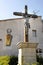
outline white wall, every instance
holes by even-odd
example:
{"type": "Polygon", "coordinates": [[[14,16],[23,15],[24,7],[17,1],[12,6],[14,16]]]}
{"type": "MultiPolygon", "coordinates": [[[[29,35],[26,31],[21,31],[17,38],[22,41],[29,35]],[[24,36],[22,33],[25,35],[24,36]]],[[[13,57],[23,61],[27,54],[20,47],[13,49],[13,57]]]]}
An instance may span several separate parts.
{"type": "Polygon", "coordinates": [[[15,55],[13,54],[17,55],[17,43],[21,41],[24,41],[24,30],[23,32],[24,28],[23,19],[22,20],[20,19],[15,19],[13,20],[7,20],[3,21],[5,20],[1,21],[0,22],[0,39],[2,39],[2,41],[0,41],[0,55],[15,55]],[[11,35],[13,36],[11,46],[6,46],[6,42],[5,44],[6,40],[6,37],[5,39],[7,32],[8,27],[9,28],[12,29],[11,35]]]}
{"type": "Polygon", "coordinates": [[[39,43],[38,47],[43,48],[43,37],[42,26],[42,22],[41,17],[36,18],[38,19],[33,19],[31,18],[29,22],[30,22],[30,26],[31,28],[29,30],[29,40],[30,42],[34,42],[39,43]],[[32,30],[36,30],[36,35],[38,36],[34,37],[32,31],[32,30]]]}
{"type": "MultiPolygon", "coordinates": [[[[22,19],[18,18],[20,19],[13,19],[9,20],[11,19],[7,20],[3,20],[1,21],[0,19],[0,39],[2,39],[2,41],[0,41],[0,55],[15,55],[13,54],[17,55],[17,43],[20,42],[24,41],[24,24],[25,20],[21,18],[22,19]],[[6,39],[5,39],[7,32],[8,27],[9,28],[12,29],[11,35],[13,36],[11,46],[6,46],[5,43],[6,39]]],[[[29,34],[28,32],[29,36],[29,42],[34,42],[39,43],[38,47],[43,48],[43,38],[42,25],[41,17],[36,18],[38,19],[34,19],[30,18],[29,21],[30,25],[29,34]],[[37,32],[37,37],[33,37],[32,30],[36,30],[37,32]]]]}

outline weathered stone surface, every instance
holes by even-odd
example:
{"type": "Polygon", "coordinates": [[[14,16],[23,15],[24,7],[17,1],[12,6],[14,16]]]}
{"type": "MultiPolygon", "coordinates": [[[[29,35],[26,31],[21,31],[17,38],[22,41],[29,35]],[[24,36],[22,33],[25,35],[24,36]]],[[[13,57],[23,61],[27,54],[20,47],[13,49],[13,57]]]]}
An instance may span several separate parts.
{"type": "Polygon", "coordinates": [[[25,65],[27,62],[27,64],[32,63],[36,63],[36,50],[38,43],[32,43],[26,42],[22,42],[18,44],[19,53],[18,54],[18,64],[23,65],[25,65]]]}

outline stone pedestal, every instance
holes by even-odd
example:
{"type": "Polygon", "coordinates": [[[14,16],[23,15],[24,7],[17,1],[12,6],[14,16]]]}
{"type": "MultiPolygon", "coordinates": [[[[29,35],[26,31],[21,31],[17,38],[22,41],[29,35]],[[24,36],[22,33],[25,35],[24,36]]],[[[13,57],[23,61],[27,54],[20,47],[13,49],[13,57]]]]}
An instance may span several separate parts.
{"type": "Polygon", "coordinates": [[[18,47],[18,52],[19,50],[18,55],[18,65],[26,65],[29,64],[27,65],[34,63],[36,63],[36,48],[38,44],[39,43],[33,43],[25,42],[21,42],[17,45],[18,47]]]}

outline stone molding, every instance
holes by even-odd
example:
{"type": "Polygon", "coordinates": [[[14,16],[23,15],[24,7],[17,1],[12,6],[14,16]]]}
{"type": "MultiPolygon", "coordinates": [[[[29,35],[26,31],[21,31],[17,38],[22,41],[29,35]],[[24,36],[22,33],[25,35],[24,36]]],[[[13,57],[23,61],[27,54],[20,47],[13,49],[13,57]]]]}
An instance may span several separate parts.
{"type": "Polygon", "coordinates": [[[20,48],[36,48],[38,44],[39,43],[35,43],[23,42],[19,42],[21,43],[17,44],[17,47],[20,48]]]}

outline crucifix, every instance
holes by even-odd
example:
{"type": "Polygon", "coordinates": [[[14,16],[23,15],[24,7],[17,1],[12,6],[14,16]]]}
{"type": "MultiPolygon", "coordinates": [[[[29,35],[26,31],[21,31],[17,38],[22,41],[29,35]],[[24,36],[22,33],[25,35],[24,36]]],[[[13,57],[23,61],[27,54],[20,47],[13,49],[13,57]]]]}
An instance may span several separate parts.
{"type": "Polygon", "coordinates": [[[30,27],[30,24],[27,22],[29,22],[29,18],[37,18],[38,16],[34,14],[28,14],[27,10],[28,12],[27,8],[27,5],[25,5],[25,13],[19,12],[13,12],[13,14],[18,16],[22,16],[26,19],[25,26],[25,42],[28,42],[28,31],[30,27]]]}

